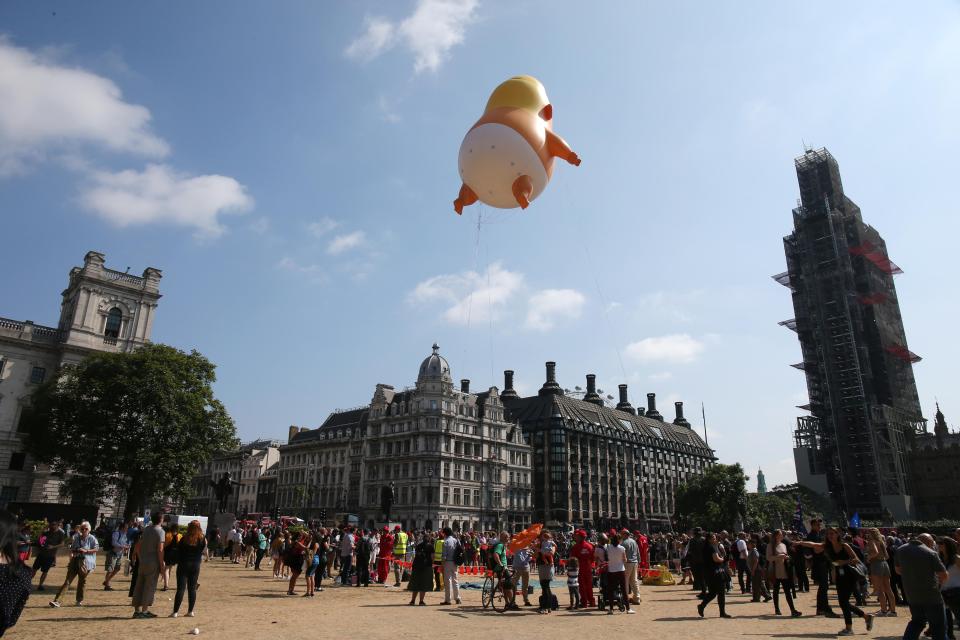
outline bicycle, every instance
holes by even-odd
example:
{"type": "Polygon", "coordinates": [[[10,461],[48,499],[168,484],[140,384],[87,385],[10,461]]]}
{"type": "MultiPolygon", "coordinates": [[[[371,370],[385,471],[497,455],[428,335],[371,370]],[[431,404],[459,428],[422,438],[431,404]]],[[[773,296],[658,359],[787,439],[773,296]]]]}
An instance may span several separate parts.
{"type": "Polygon", "coordinates": [[[514,575],[509,569],[505,568],[498,574],[488,571],[482,587],[481,598],[481,604],[484,609],[492,607],[495,612],[502,613],[514,605],[516,597],[516,592],[514,587],[512,597],[508,599],[504,590],[504,582],[509,580],[511,584],[515,584],[513,580],[514,575]]]}

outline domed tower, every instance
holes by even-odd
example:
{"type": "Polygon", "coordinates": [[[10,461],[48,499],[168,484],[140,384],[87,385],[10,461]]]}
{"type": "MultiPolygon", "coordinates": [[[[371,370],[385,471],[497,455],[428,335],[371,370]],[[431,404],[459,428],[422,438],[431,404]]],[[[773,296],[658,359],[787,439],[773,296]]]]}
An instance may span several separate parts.
{"type": "Polygon", "coordinates": [[[453,380],[449,364],[446,359],[439,354],[439,346],[435,342],[432,347],[432,353],[421,363],[417,380],[417,389],[421,391],[437,391],[448,392],[452,390],[453,380]]]}

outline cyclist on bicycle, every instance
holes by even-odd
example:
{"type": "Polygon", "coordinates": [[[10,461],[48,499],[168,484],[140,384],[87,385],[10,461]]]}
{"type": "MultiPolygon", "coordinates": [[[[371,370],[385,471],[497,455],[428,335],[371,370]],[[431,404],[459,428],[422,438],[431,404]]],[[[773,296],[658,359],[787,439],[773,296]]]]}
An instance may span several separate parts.
{"type": "Polygon", "coordinates": [[[499,540],[490,551],[489,558],[490,568],[500,581],[508,609],[519,609],[515,603],[514,588],[510,573],[507,568],[506,550],[511,536],[506,531],[502,531],[499,536],[499,540]]]}

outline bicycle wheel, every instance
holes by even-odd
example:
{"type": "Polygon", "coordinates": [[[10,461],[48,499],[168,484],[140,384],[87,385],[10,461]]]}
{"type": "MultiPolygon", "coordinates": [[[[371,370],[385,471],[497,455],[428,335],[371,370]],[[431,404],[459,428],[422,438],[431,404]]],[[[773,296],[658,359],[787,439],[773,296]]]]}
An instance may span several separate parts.
{"type": "Polygon", "coordinates": [[[493,579],[489,576],[487,576],[484,581],[482,588],[481,599],[482,606],[484,609],[489,608],[492,602],[495,583],[493,579]]]}
{"type": "Polygon", "coordinates": [[[491,605],[494,611],[498,613],[502,613],[506,610],[509,603],[505,595],[501,581],[498,581],[495,589],[493,590],[492,595],[491,605]]]}

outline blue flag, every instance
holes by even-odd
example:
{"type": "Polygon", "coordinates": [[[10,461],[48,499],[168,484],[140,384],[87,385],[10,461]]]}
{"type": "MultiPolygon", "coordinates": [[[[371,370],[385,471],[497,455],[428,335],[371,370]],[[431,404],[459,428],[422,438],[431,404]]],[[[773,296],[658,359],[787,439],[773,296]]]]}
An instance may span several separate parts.
{"type": "Polygon", "coordinates": [[[861,520],[858,512],[855,512],[851,518],[849,523],[850,527],[859,529],[861,526],[861,520]]]}
{"type": "Polygon", "coordinates": [[[807,532],[803,522],[803,518],[802,505],[798,494],[797,499],[796,508],[794,514],[792,526],[793,530],[805,536],[807,532]]]}

